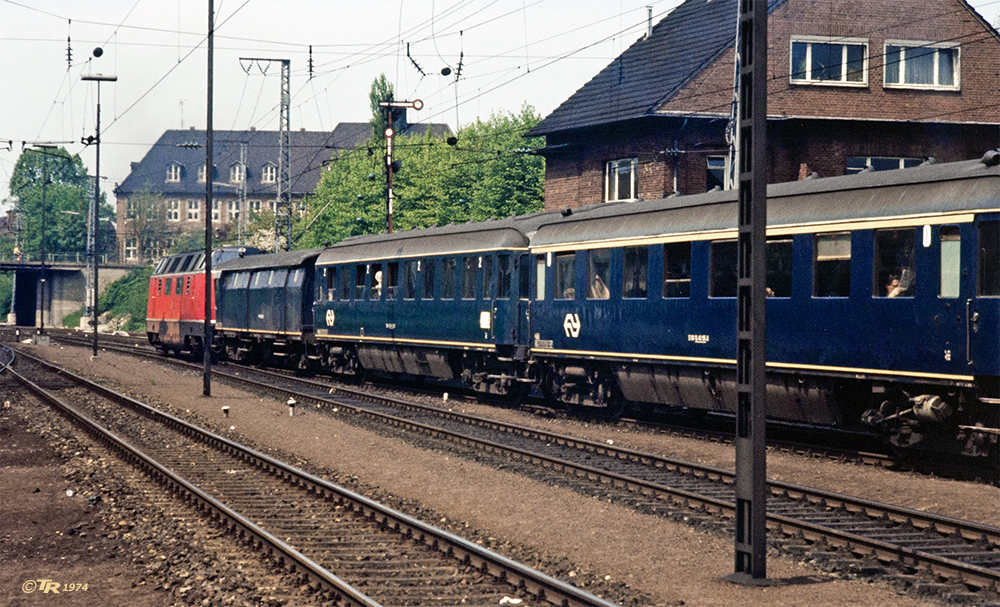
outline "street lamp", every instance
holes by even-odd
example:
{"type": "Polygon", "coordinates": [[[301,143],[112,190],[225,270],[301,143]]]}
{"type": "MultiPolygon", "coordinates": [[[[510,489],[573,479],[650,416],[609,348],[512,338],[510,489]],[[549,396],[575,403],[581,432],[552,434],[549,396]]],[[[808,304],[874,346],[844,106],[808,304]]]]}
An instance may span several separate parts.
{"type": "MultiPolygon", "coordinates": [[[[91,219],[88,231],[88,241],[87,254],[91,261],[93,281],[91,286],[92,294],[92,310],[91,321],[93,325],[93,344],[92,357],[97,357],[98,347],[98,257],[99,244],[97,240],[99,221],[100,179],[100,100],[101,82],[117,82],[117,75],[90,74],[81,76],[83,81],[97,81],[97,97],[95,135],[86,137],[82,141],[85,145],[96,144],[94,197],[91,203],[90,215],[91,219]]],[[[94,50],[94,57],[100,57],[104,51],[99,47],[94,50]]]]}

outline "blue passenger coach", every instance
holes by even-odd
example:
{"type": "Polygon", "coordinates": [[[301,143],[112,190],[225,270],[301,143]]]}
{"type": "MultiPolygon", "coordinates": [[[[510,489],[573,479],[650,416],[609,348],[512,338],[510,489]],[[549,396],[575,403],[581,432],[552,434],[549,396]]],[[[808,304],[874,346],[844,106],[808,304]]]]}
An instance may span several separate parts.
{"type": "Polygon", "coordinates": [[[481,223],[352,238],[326,249],[317,260],[315,320],[317,341],[327,356],[327,366],[338,372],[358,372],[363,370],[455,380],[460,379],[482,393],[514,397],[527,389],[529,315],[528,304],[531,265],[527,253],[530,234],[551,215],[544,213],[481,223]]]}
{"type": "MultiPolygon", "coordinates": [[[[816,424],[855,426],[863,422],[888,430],[900,446],[959,439],[967,453],[980,454],[996,442],[1000,419],[1000,175],[993,154],[976,161],[773,185],[768,188],[767,303],[768,414],[773,417],[816,424]]],[[[605,404],[615,399],[731,412],[735,410],[737,238],[736,192],[713,192],[702,195],[588,207],[541,226],[531,241],[531,252],[540,271],[532,308],[533,354],[547,392],[566,402],[605,404]]]]}

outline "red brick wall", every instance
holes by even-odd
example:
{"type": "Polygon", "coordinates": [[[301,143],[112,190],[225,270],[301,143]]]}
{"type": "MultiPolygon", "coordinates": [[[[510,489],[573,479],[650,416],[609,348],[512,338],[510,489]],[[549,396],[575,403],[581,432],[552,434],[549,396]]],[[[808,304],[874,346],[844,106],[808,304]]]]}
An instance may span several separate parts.
{"type": "MultiPolygon", "coordinates": [[[[935,157],[940,163],[978,157],[1000,143],[1000,109],[996,100],[1000,85],[1000,41],[957,0],[910,0],[903,12],[897,0],[788,0],[769,20],[769,162],[769,182],[791,181],[813,171],[823,177],[843,174],[849,156],[935,157]],[[866,87],[791,85],[789,77],[791,34],[866,38],[869,45],[869,81],[866,87]],[[885,40],[960,40],[960,88],[959,92],[884,89],[881,57],[885,40]]],[[[648,119],[572,133],[550,134],[547,145],[570,144],[566,150],[546,157],[546,210],[602,203],[606,161],[639,156],[638,190],[642,198],[657,198],[672,194],[675,164],[679,193],[692,194],[705,191],[707,155],[722,154],[733,79],[733,59],[731,51],[723,54],[668,103],[657,110],[663,119],[648,119]],[[689,114],[718,114],[718,118],[683,119],[689,114]],[[679,155],[664,153],[677,148],[679,155]]]]}

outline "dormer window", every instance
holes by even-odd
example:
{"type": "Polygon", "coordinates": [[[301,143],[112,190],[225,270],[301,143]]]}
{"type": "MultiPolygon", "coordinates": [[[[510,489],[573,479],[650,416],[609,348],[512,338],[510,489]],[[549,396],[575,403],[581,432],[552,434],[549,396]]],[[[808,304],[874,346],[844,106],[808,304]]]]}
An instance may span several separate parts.
{"type": "Polygon", "coordinates": [[[867,40],[862,39],[807,37],[794,37],[791,44],[791,83],[796,84],[818,84],[860,86],[867,85],[867,71],[868,47],[867,40]]]}
{"type": "Polygon", "coordinates": [[[173,183],[177,183],[181,181],[182,175],[182,166],[178,163],[175,162],[168,165],[167,169],[166,178],[166,182],[173,183]]]}
{"type": "Polygon", "coordinates": [[[242,183],[245,179],[245,167],[240,163],[234,163],[230,168],[230,183],[242,183]]]}
{"type": "Polygon", "coordinates": [[[198,168],[197,181],[200,183],[204,183],[206,179],[206,166],[207,165],[203,164],[198,168]]]}
{"type": "Polygon", "coordinates": [[[917,88],[947,90],[959,90],[959,44],[938,44],[927,42],[903,41],[887,41],[885,48],[885,87],[890,88],[917,88]]]}
{"type": "Polygon", "coordinates": [[[262,167],[261,176],[261,183],[266,184],[271,184],[276,183],[277,177],[277,168],[274,164],[268,163],[262,167]]]}

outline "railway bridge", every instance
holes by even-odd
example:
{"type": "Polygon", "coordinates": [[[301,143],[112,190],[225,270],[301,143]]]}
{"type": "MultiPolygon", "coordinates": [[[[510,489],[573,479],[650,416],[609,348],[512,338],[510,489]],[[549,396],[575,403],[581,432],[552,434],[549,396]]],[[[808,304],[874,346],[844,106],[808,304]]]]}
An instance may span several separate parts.
{"type": "MultiPolygon", "coordinates": [[[[63,259],[46,258],[43,283],[43,266],[40,260],[23,257],[0,257],[0,272],[14,272],[13,302],[6,323],[21,326],[38,326],[43,325],[60,326],[64,318],[85,308],[88,300],[87,277],[89,273],[85,254],[70,255],[63,259]]],[[[137,266],[110,262],[100,261],[98,293],[103,293],[109,284],[122,277],[137,266]]],[[[85,318],[80,321],[86,324],[90,319],[85,318]]]]}

